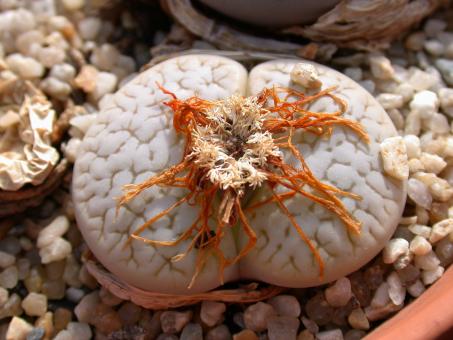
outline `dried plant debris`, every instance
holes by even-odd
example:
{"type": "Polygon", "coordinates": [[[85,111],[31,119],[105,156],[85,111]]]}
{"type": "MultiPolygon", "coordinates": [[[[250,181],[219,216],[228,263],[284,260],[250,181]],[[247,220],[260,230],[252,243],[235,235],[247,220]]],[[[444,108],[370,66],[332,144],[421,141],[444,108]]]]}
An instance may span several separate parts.
{"type": "Polygon", "coordinates": [[[194,35],[222,49],[228,49],[295,54],[308,59],[311,54],[315,58],[328,60],[332,52],[325,49],[326,44],[332,43],[339,47],[345,47],[363,50],[371,50],[388,47],[391,42],[430,14],[446,1],[440,0],[425,1],[421,0],[411,1],[407,0],[389,1],[385,0],[373,1],[359,1],[343,0],[333,9],[320,17],[314,24],[307,26],[295,26],[284,29],[280,32],[283,36],[288,35],[302,36],[318,43],[305,45],[281,41],[274,38],[266,37],[261,34],[253,35],[234,28],[226,22],[221,23],[206,16],[200,11],[193,7],[190,0],[166,0],[162,2],[178,23],[194,35]],[[310,50],[315,47],[314,55],[310,50]],[[374,25],[369,25],[371,19],[374,25]],[[404,18],[404,20],[397,20],[397,18],[404,18]]]}
{"type": "Polygon", "coordinates": [[[59,153],[51,144],[51,136],[56,115],[51,104],[44,95],[33,86],[31,82],[26,82],[23,86],[23,101],[20,105],[16,103],[16,110],[9,104],[2,107],[2,135],[0,141],[0,190],[17,190],[28,183],[35,185],[42,184],[59,160],[59,153]]]}
{"type": "Polygon", "coordinates": [[[323,276],[324,263],[318,251],[283,202],[287,199],[299,194],[318,203],[338,216],[350,232],[360,234],[360,223],[351,216],[338,196],[347,196],[356,200],[361,197],[321,182],[313,175],[300,152],[294,145],[292,140],[294,132],[299,129],[308,131],[320,136],[330,136],[335,125],[347,126],[367,142],[368,136],[359,123],[342,117],[347,107],[345,102],[332,93],[333,88],[328,88],[310,96],[292,89],[275,87],[262,90],[258,96],[246,97],[235,95],[220,101],[208,101],[195,96],[181,101],[172,93],[161,87],[172,99],[165,103],[174,111],[173,126],[176,132],[182,134],[185,139],[184,153],[181,162],[139,184],[132,184],[124,186],[125,194],[119,199],[118,209],[147,189],[156,185],[187,189],[188,193],[168,208],[160,212],[134,231],[126,245],[133,239],[160,246],[174,246],[188,239],[193,238],[186,251],[173,257],[171,261],[178,261],[194,248],[198,249],[195,272],[188,288],[192,286],[209,256],[218,257],[220,282],[223,282],[223,272],[226,267],[236,263],[254,248],[257,237],[244,212],[243,201],[246,192],[265,185],[269,190],[269,197],[246,208],[248,212],[267,203],[275,202],[291,222],[301,239],[307,244],[319,267],[319,275],[323,276]],[[186,202],[199,207],[199,215],[177,240],[165,241],[150,240],[139,235],[176,207],[186,202]],[[241,226],[248,238],[248,244],[233,258],[226,258],[219,246],[226,229],[237,224],[241,226]],[[339,108],[336,112],[311,112],[306,108],[309,104],[325,96],[332,98],[339,108]],[[280,149],[288,149],[299,162],[299,167],[285,163],[280,149]],[[282,194],[276,190],[278,185],[286,189],[282,194]]]}

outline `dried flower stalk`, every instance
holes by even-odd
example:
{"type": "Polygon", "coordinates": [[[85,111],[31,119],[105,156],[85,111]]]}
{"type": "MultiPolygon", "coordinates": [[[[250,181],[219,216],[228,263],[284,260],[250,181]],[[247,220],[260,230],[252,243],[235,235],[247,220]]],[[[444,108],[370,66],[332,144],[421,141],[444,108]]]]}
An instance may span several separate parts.
{"type": "Polygon", "coordinates": [[[290,88],[266,88],[258,96],[246,97],[235,95],[221,101],[207,101],[195,96],[181,101],[172,93],[158,85],[163,92],[171,96],[171,100],[164,103],[174,111],[173,124],[175,131],[185,136],[185,146],[181,162],[139,184],[124,185],[124,195],[118,199],[118,209],[146,189],[158,185],[188,189],[188,193],[178,201],[149,220],[130,235],[126,247],[134,239],[156,246],[175,246],[188,239],[192,239],[186,251],[173,257],[173,261],[181,260],[194,248],[198,249],[195,272],[188,287],[191,288],[211,253],[219,259],[219,275],[222,283],[224,268],[236,263],[254,248],[257,237],[244,212],[266,204],[276,203],[289,220],[303,241],[307,244],[319,266],[320,277],[323,276],[324,264],[320,254],[285,205],[284,201],[297,195],[301,195],[321,205],[338,216],[350,232],[360,234],[360,222],[353,218],[338,197],[347,196],[356,199],[361,197],[322,182],[314,176],[303,157],[292,141],[295,131],[302,130],[322,136],[329,136],[336,124],[350,128],[368,143],[368,137],[360,123],[341,117],[348,107],[344,101],[332,93],[335,88],[329,88],[309,96],[290,88]],[[176,240],[160,241],[143,238],[140,234],[161,218],[182,204],[191,202],[199,207],[198,217],[176,240]],[[248,237],[248,242],[235,258],[226,258],[219,247],[226,228],[235,226],[238,222],[248,237]],[[242,200],[246,192],[264,185],[269,188],[270,194],[267,198],[246,208],[242,207],[242,200]],[[336,112],[312,112],[307,109],[308,105],[323,97],[329,97],[339,106],[336,112]],[[282,152],[285,148],[300,162],[300,169],[285,163],[282,152]],[[214,206],[215,197],[221,196],[219,207],[214,206]],[[277,187],[287,190],[277,193],[277,187]]]}

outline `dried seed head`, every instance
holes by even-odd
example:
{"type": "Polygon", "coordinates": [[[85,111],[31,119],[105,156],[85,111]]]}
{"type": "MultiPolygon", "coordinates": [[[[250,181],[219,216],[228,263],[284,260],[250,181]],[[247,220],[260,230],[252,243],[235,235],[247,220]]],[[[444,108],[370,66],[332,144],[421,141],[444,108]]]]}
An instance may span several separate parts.
{"type": "Polygon", "coordinates": [[[205,126],[197,126],[192,133],[193,145],[192,152],[189,157],[194,160],[198,167],[207,171],[206,177],[214,184],[225,190],[231,188],[241,194],[247,186],[254,188],[261,185],[267,178],[262,170],[271,156],[280,158],[282,155],[275,143],[270,132],[263,129],[263,123],[269,112],[258,102],[256,97],[245,97],[234,95],[224,100],[217,102],[205,113],[209,123],[205,126]]]}

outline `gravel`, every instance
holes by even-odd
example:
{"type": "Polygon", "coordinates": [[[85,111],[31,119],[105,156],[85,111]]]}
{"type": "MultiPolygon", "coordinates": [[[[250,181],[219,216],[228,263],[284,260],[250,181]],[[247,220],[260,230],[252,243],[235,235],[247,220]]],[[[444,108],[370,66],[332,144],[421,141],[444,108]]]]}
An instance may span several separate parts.
{"type": "MultiPolygon", "coordinates": [[[[54,193],[18,218],[5,218],[6,233],[0,241],[0,338],[9,340],[24,339],[152,339],[219,340],[296,339],[301,340],[359,339],[381,322],[424,293],[427,288],[438,280],[453,261],[453,122],[453,34],[447,26],[448,9],[446,14],[438,13],[424,23],[421,30],[411,32],[403,42],[395,42],[387,52],[363,53],[340,70],[373,93],[389,114],[401,136],[383,142],[381,149],[384,169],[389,175],[399,179],[408,178],[408,200],[399,227],[380,255],[359,271],[325,286],[303,289],[293,289],[264,301],[237,305],[211,301],[183,308],[152,312],[118,298],[97,283],[86,268],[87,249],[76,227],[69,188],[70,172],[54,193]]],[[[80,142],[102,106],[103,100],[131,78],[149,58],[150,39],[144,41],[131,8],[118,7],[116,20],[101,15],[103,2],[90,3],[83,0],[61,0],[57,6],[55,1],[41,1],[34,7],[23,1],[0,1],[0,57],[4,66],[0,71],[0,80],[15,77],[31,81],[50,99],[58,114],[57,125],[61,127],[61,136],[50,136],[70,163],[74,162],[80,142]]],[[[320,86],[318,75],[304,63],[292,79],[308,88],[320,86]]],[[[0,128],[17,123],[18,117],[5,112],[0,114],[0,128]]]]}

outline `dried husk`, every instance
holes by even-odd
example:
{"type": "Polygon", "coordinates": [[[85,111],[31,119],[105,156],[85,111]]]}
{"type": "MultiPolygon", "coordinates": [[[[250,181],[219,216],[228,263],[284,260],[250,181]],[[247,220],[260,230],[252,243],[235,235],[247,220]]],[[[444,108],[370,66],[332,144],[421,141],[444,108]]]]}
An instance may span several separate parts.
{"type": "Polygon", "coordinates": [[[52,145],[51,140],[56,114],[47,98],[28,81],[24,82],[18,79],[8,79],[3,81],[0,112],[2,116],[8,115],[15,118],[9,121],[9,123],[2,127],[2,134],[0,138],[0,189],[12,191],[18,190],[26,184],[39,185],[43,183],[52,171],[59,159],[59,153],[52,145]]]}
{"type": "Polygon", "coordinates": [[[198,303],[202,301],[216,301],[232,303],[248,303],[260,301],[268,299],[283,292],[286,288],[271,285],[267,285],[261,288],[257,283],[252,283],[235,288],[229,289],[218,289],[204,293],[188,295],[165,294],[147,291],[137,288],[126,283],[94,261],[88,260],[86,264],[88,270],[104,288],[114,295],[124,300],[129,300],[136,304],[145,308],[157,310],[186,306],[198,303]]]}
{"type": "Polygon", "coordinates": [[[303,37],[321,43],[304,45],[276,40],[272,38],[258,37],[231,27],[226,23],[221,23],[209,18],[193,7],[190,0],[161,0],[162,6],[173,16],[175,20],[192,34],[199,37],[221,49],[243,50],[254,51],[284,53],[301,56],[308,59],[326,59],[326,49],[330,55],[333,48],[328,45],[334,44],[338,47],[344,47],[365,50],[371,50],[388,47],[391,42],[431,13],[442,4],[447,2],[444,0],[397,0],[393,1],[385,0],[366,0],[361,1],[343,0],[334,8],[319,18],[314,24],[306,26],[295,26],[283,29],[279,33],[283,35],[294,35],[303,37]]]}

